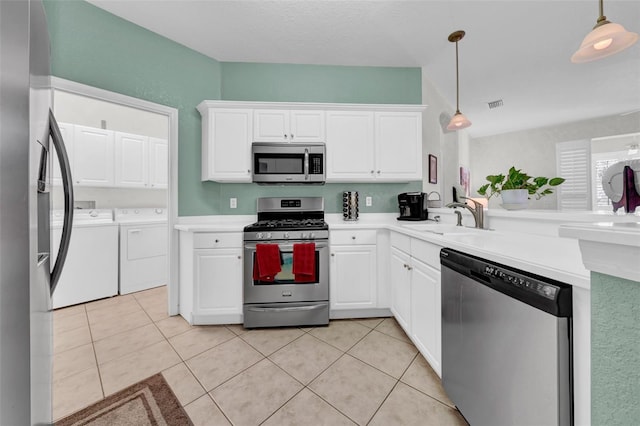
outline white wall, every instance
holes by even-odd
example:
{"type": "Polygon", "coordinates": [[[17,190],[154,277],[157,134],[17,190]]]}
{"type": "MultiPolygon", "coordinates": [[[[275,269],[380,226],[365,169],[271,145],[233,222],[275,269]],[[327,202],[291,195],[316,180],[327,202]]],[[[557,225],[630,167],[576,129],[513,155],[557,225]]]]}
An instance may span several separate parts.
{"type": "Polygon", "coordinates": [[[468,145],[469,139],[466,131],[451,132],[445,129],[455,109],[440,93],[428,77],[424,67],[422,73],[422,98],[427,107],[423,115],[423,188],[424,192],[438,191],[445,204],[452,202],[452,185],[459,185],[459,165],[468,165],[469,157],[468,145]],[[429,175],[428,158],[429,153],[438,157],[438,184],[430,184],[428,180],[429,175]]]}
{"type": "Polygon", "coordinates": [[[102,121],[106,122],[105,129],[155,137],[168,140],[169,123],[166,116],[108,102],[55,89],[54,94],[54,110],[58,121],[98,128],[102,128],[102,121]]]}
{"type": "MultiPolygon", "coordinates": [[[[109,188],[74,186],[74,201],[95,201],[95,208],[103,209],[116,208],[166,207],[168,198],[167,190],[159,189],[149,190],[141,189],[109,188]]],[[[60,187],[53,188],[51,197],[53,209],[64,209],[64,200],[62,191],[60,187]]]]}
{"type": "MultiPolygon", "coordinates": [[[[506,173],[511,165],[521,169],[531,175],[552,177],[556,176],[556,164],[555,147],[558,142],[602,137],[639,132],[640,128],[640,112],[631,114],[611,116],[551,126],[471,139],[469,146],[469,156],[471,175],[471,195],[477,194],[477,189],[486,182],[485,176],[492,174],[506,173]]],[[[538,201],[532,200],[529,208],[540,209],[555,209],[557,205],[555,193],[538,201]]],[[[496,206],[501,202],[494,197],[491,201],[490,206],[496,206]]]]}

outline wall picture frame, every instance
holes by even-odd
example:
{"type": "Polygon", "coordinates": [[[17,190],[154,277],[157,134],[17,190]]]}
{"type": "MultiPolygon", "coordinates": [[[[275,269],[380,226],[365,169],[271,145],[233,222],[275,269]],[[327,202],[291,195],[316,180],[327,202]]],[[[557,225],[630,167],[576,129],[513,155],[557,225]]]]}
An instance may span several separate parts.
{"type": "Polygon", "coordinates": [[[437,157],[431,154],[428,155],[429,165],[429,172],[428,179],[429,183],[434,184],[438,183],[437,182],[437,178],[438,174],[437,171],[437,157]]]}

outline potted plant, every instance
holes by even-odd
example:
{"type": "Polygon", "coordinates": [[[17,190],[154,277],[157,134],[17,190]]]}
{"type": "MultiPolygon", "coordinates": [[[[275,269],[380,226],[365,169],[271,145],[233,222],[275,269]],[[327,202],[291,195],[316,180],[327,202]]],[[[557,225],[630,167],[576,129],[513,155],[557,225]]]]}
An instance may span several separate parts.
{"type": "Polygon", "coordinates": [[[478,189],[478,193],[489,199],[493,196],[500,194],[503,202],[502,206],[507,209],[519,209],[526,208],[528,202],[529,196],[533,195],[537,199],[553,193],[553,188],[563,183],[566,179],[559,177],[550,178],[544,177],[533,177],[512,166],[509,170],[507,175],[500,174],[496,175],[490,175],[485,178],[490,182],[483,185],[478,189]]]}

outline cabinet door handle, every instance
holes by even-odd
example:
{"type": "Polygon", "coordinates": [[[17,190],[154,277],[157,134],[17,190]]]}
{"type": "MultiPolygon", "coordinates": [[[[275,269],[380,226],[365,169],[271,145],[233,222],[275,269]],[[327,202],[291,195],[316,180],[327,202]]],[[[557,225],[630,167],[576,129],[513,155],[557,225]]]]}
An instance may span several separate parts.
{"type": "Polygon", "coordinates": [[[239,255],[236,257],[239,259],[241,259],[241,256],[239,255]]]}
{"type": "Polygon", "coordinates": [[[331,256],[334,257],[335,257],[335,253],[331,253],[331,256]]]}
{"type": "Polygon", "coordinates": [[[374,174],[374,170],[370,170],[372,171],[369,173],[374,174]]]}
{"type": "Polygon", "coordinates": [[[352,240],[355,240],[356,238],[356,236],[352,236],[352,240]]]}
{"type": "Polygon", "coordinates": [[[377,174],[380,174],[381,173],[379,169],[377,172],[377,174]]]}
{"type": "Polygon", "coordinates": [[[217,239],[215,239],[215,243],[218,243],[220,241],[217,239]]]}
{"type": "Polygon", "coordinates": [[[288,137],[288,135],[286,134],[284,134],[284,138],[287,139],[288,137]]]}
{"type": "Polygon", "coordinates": [[[294,137],[294,134],[291,134],[291,139],[295,138],[294,137]]]}
{"type": "Polygon", "coordinates": [[[410,271],[414,268],[411,267],[409,266],[406,268],[410,271]]]}

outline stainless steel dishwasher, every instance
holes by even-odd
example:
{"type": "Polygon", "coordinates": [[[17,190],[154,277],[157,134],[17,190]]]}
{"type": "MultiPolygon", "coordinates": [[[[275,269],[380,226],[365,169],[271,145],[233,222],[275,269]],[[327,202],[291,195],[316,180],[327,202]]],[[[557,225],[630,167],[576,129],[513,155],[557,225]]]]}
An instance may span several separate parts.
{"type": "Polygon", "coordinates": [[[445,390],[471,426],[573,425],[572,373],[572,287],[565,284],[450,249],[444,248],[440,254],[442,269],[442,379],[445,390]]]}

